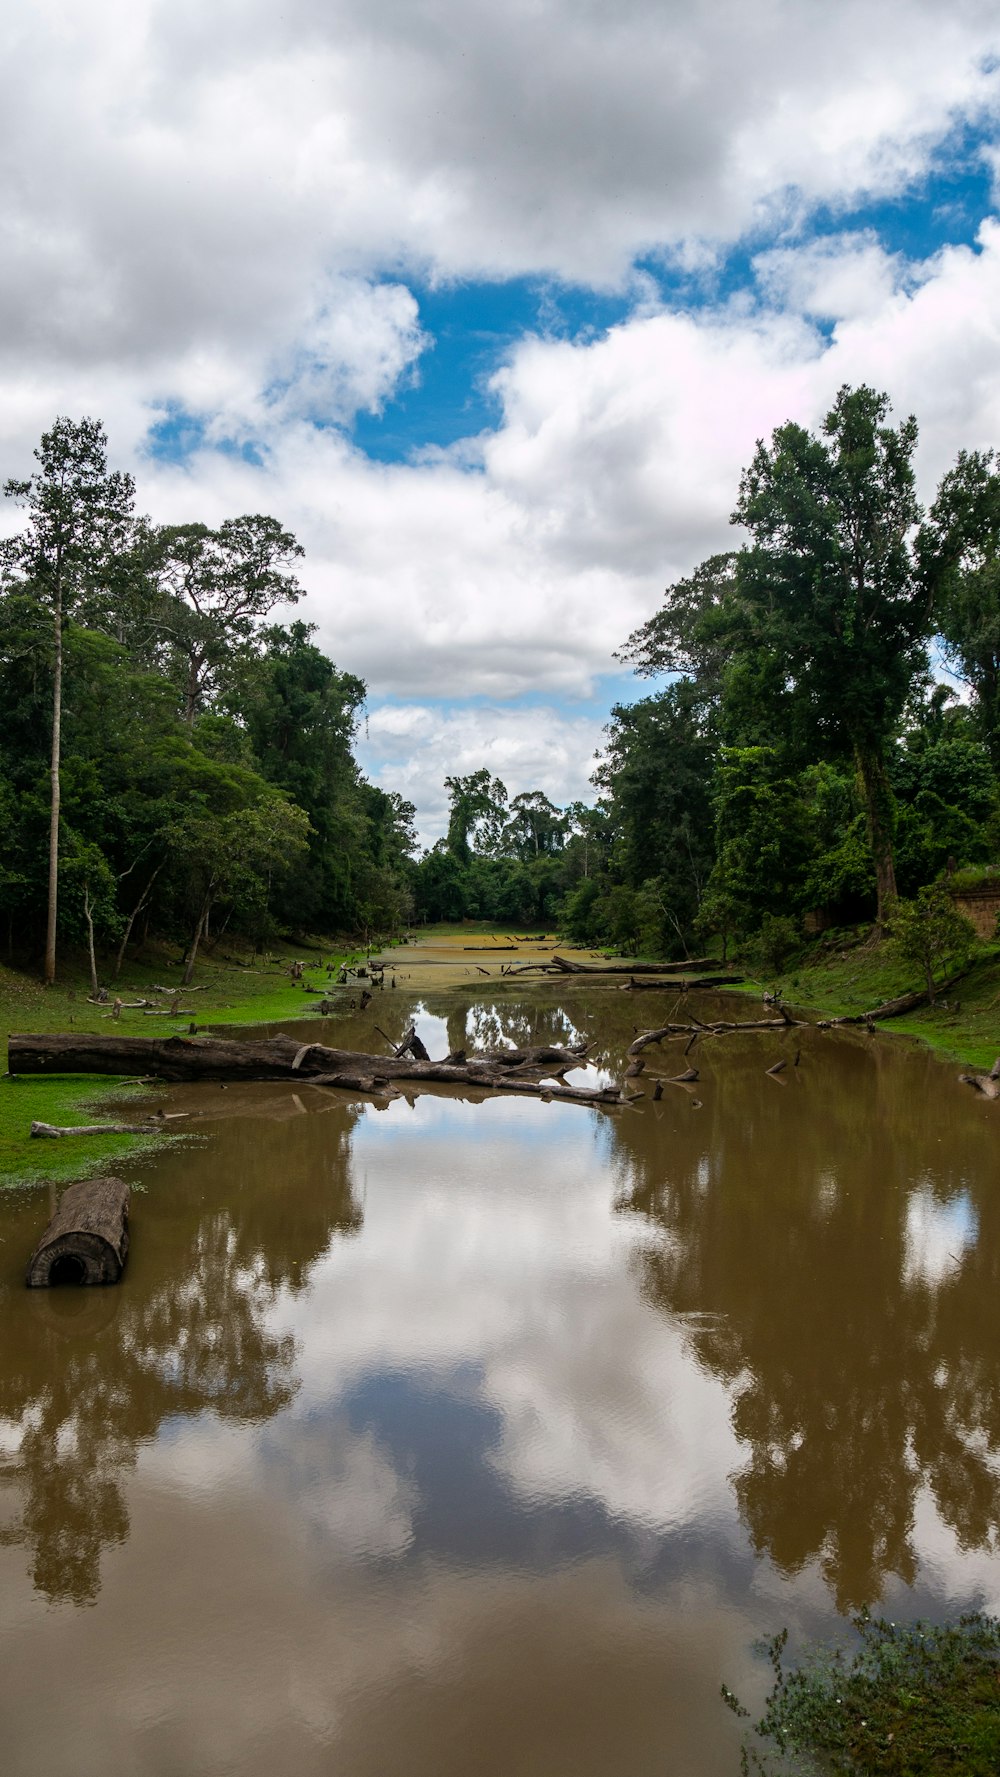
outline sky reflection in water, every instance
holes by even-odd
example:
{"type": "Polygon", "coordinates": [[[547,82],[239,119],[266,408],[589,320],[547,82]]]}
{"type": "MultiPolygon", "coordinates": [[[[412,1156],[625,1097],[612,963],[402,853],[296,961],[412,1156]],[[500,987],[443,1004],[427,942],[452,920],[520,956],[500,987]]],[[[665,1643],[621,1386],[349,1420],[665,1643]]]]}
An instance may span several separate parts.
{"type": "MultiPolygon", "coordinates": [[[[948,1070],[908,1047],[815,1036],[786,1088],[767,1077],[760,1038],[701,1046],[698,1102],[676,1089],[613,1117],[566,1105],[428,1097],[365,1111],[321,1090],[177,1088],[172,1103],[219,1110],[208,1145],[176,1149],[144,1173],[127,1284],[95,1302],[28,1298],[18,1271],[46,1202],[35,1192],[4,1205],[0,1315],[0,1697],[13,1724],[10,1769],[63,1768],[85,1722],[94,1746],[72,1769],[262,1771],[292,1753],[297,1770],[444,1772],[481,1771],[636,1771],[736,1769],[734,1727],[715,1703],[719,1679],[759,1687],[749,1643],[781,1625],[829,1631],[836,1612],[884,1599],[900,1614],[955,1601],[1000,1603],[992,1561],[1000,1517],[1000,1387],[996,1375],[992,1108],[963,1097],[948,1070]],[[38,1699],[56,1657],[66,1685],[38,1728],[38,1699]]],[[[579,1006],[544,989],[474,1011],[458,993],[426,1000],[419,1027],[435,1053],[476,1040],[564,1040],[593,1031],[614,1061],[634,1030],[628,995],[579,1006]]],[[[378,1017],[391,1036],[412,1008],[387,996],[378,1017]]],[[[652,1052],[648,1074],[678,1072],[678,1050],[652,1052]]],[[[343,1040],[371,1041],[361,1021],[343,1040]]]]}

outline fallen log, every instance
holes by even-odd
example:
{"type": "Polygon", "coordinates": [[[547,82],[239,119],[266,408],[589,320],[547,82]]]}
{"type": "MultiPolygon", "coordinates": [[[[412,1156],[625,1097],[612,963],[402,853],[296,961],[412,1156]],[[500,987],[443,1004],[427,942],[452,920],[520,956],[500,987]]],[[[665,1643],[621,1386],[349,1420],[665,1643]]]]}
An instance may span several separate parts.
{"type": "Polygon", "coordinates": [[[153,1134],[162,1132],[162,1123],[154,1120],[147,1120],[140,1123],[105,1123],[83,1126],[55,1126],[39,1121],[33,1121],[29,1132],[30,1138],[42,1138],[55,1139],[67,1137],[81,1137],[93,1135],[113,1133],[120,1134],[153,1134]]]}
{"type": "MultiPolygon", "coordinates": [[[[855,1024],[864,1024],[894,1018],[916,1009],[929,1001],[930,996],[926,989],[918,989],[884,1002],[872,1009],[856,1014],[847,1014],[820,1021],[817,1026],[824,1029],[855,1024]]],[[[944,982],[935,986],[935,995],[945,994],[962,979],[969,969],[965,967],[950,977],[944,982]]]]}
{"type": "Polygon", "coordinates": [[[697,1020],[683,1023],[669,1023],[661,1027],[639,1034],[629,1046],[627,1053],[631,1056],[640,1054],[643,1049],[652,1044],[659,1044],[666,1038],[677,1035],[692,1035],[701,1036],[726,1034],[737,1031],[784,1030],[791,1024],[803,1022],[792,1020],[786,1015],[781,1017],[741,1021],[720,1021],[713,1023],[703,1023],[697,1020]]]}
{"type": "Polygon", "coordinates": [[[242,1041],[221,1038],[173,1036],[165,1039],[78,1034],[11,1035],[8,1046],[8,1065],[12,1074],[60,1074],[73,1073],[150,1076],[168,1080],[256,1081],[282,1079],[368,1091],[380,1090],[393,1081],[473,1086],[488,1091],[516,1092],[580,1103],[607,1105],[621,1102],[618,1088],[573,1088],[550,1078],[580,1064],[586,1049],[543,1046],[495,1051],[469,1057],[463,1062],[416,1059],[410,1054],[387,1057],[335,1049],[317,1043],[301,1045],[288,1036],[242,1041]]]}
{"type": "MultiPolygon", "coordinates": [[[[576,974],[595,977],[603,974],[648,975],[663,975],[669,972],[667,965],[659,963],[623,962],[605,961],[596,965],[583,964],[554,952],[550,963],[536,966],[548,968],[552,967],[563,973],[576,974]]],[[[713,959],[705,958],[683,967],[700,967],[711,966],[713,959]]]]}
{"type": "Polygon", "coordinates": [[[645,980],[637,980],[632,976],[618,991],[651,991],[675,989],[682,992],[697,990],[708,990],[743,983],[746,978],[742,975],[731,975],[716,977],[688,977],[667,975],[661,979],[645,980]]]}
{"type": "Polygon", "coordinates": [[[129,1188],[123,1181],[113,1178],[86,1180],[67,1187],[56,1211],[29,1260],[26,1280],[29,1287],[47,1287],[60,1284],[101,1285],[119,1282],[129,1247],[129,1188]]]}

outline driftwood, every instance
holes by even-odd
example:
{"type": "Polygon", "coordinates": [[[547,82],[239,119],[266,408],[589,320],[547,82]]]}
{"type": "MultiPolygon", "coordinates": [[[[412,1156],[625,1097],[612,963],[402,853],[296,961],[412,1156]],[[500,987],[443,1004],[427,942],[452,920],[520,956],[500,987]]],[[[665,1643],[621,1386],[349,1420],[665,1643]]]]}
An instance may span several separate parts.
{"type": "Polygon", "coordinates": [[[645,980],[637,980],[632,977],[620,987],[618,991],[663,991],[674,989],[681,992],[696,990],[710,990],[743,983],[746,978],[742,975],[727,975],[715,977],[700,977],[666,976],[661,979],[645,980]]]}
{"type": "Polygon", "coordinates": [[[105,1123],[83,1126],[56,1126],[38,1121],[32,1122],[29,1133],[31,1138],[59,1138],[113,1133],[122,1134],[144,1134],[159,1133],[163,1125],[158,1121],[147,1120],[140,1123],[105,1123]]]}
{"type": "Polygon", "coordinates": [[[1000,1057],[998,1057],[989,1073],[985,1075],[963,1074],[959,1076],[960,1082],[970,1085],[983,1096],[991,1100],[1000,1099],[1000,1057]]]}
{"type": "Polygon", "coordinates": [[[11,1035],[7,1061],[12,1074],[88,1073],[156,1077],[168,1080],[254,1081],[284,1079],[381,1093],[394,1083],[459,1085],[604,1106],[622,1103],[618,1088],[576,1088],[563,1085],[557,1076],[582,1063],[586,1046],[568,1048],[545,1046],[505,1049],[468,1057],[465,1061],[417,1059],[410,1053],[388,1057],[331,1048],[315,1043],[301,1045],[285,1035],[254,1041],[176,1036],[164,1039],[83,1034],[11,1035]]]}
{"type": "Polygon", "coordinates": [[[123,1181],[113,1178],[87,1180],[69,1186],[29,1262],[26,1281],[30,1287],[46,1287],[57,1284],[96,1285],[118,1283],[129,1250],[129,1188],[123,1181]]]}
{"type": "Polygon", "coordinates": [[[639,1055],[648,1045],[661,1043],[665,1039],[673,1036],[688,1035],[693,1038],[701,1036],[718,1035],[739,1031],[782,1030],[805,1022],[792,1019],[784,1009],[780,1007],[781,1017],[738,1021],[720,1021],[705,1023],[695,1019],[689,1022],[672,1022],[660,1027],[639,1034],[629,1046],[628,1055],[639,1055]]]}

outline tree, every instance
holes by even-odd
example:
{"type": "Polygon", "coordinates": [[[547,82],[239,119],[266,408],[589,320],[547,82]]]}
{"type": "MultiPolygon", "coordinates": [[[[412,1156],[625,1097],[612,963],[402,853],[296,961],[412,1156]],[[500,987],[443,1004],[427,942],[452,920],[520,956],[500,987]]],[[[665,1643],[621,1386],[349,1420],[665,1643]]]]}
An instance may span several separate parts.
{"type": "Polygon", "coordinates": [[[887,425],[888,397],[864,386],[841,389],[818,438],[794,423],[776,429],[769,447],[761,442],[742,480],[733,519],[749,532],[749,546],[739,555],[737,579],[741,611],[749,620],[755,645],[776,659],[799,712],[824,754],[849,750],[857,766],[875,869],[879,924],[896,894],[893,849],[894,805],[886,765],[887,746],[918,674],[925,668],[930,599],[913,543],[920,512],[915,496],[912,463],[918,428],[912,416],[895,428],[887,425]]]}
{"type": "Polygon", "coordinates": [[[446,777],[445,785],[449,792],[450,810],[447,843],[449,851],[462,862],[467,862],[472,848],[470,841],[474,841],[477,849],[489,852],[495,851],[500,838],[508,796],[506,787],[499,778],[493,778],[487,768],[481,768],[474,773],[464,776],[446,777]]]}
{"type": "Polygon", "coordinates": [[[945,475],[919,540],[925,576],[934,597],[937,624],[945,645],[947,665],[972,689],[976,722],[996,768],[1000,768],[1000,462],[994,452],[961,452],[954,468],[945,475]]]}
{"type": "Polygon", "coordinates": [[[503,848],[522,858],[535,858],[558,851],[561,847],[565,832],[565,826],[560,809],[540,790],[521,792],[510,801],[509,816],[501,837],[503,848]]]}
{"type": "Polygon", "coordinates": [[[171,837],[172,850],[191,881],[197,913],[181,984],[190,985],[200,943],[205,935],[212,906],[218,900],[243,903],[244,909],[265,913],[273,877],[290,869],[307,847],[308,816],[278,791],[271,791],[264,790],[254,800],[224,816],[199,810],[184,815],[178,822],[171,837]]]}
{"type": "Polygon", "coordinates": [[[972,926],[957,909],[944,883],[936,883],[921,889],[913,901],[897,901],[891,913],[890,930],[894,946],[902,960],[918,968],[923,975],[929,1001],[933,1006],[936,993],[935,970],[944,966],[961,967],[968,959],[976,942],[972,926]]]}
{"type": "Polygon", "coordinates": [[[294,537],[269,515],[247,515],[225,521],[214,531],[199,523],[162,528],[154,539],[154,573],[161,591],[161,610],[150,621],[180,669],[183,718],[190,727],[236,656],[249,650],[262,619],[279,603],[295,604],[303,594],[290,565],[305,553],[294,537]]]}
{"type": "Polygon", "coordinates": [[[28,510],[25,530],[0,546],[0,568],[5,584],[27,592],[48,610],[52,635],[52,695],[47,913],[44,977],[47,986],[55,980],[60,831],[64,625],[76,609],[107,592],[115,562],[126,554],[132,521],[134,485],[128,474],[107,472],[106,433],[97,419],[85,418],[77,422],[61,416],[44,436],[34,454],[40,469],[25,481],[8,480],[3,492],[28,510]]]}

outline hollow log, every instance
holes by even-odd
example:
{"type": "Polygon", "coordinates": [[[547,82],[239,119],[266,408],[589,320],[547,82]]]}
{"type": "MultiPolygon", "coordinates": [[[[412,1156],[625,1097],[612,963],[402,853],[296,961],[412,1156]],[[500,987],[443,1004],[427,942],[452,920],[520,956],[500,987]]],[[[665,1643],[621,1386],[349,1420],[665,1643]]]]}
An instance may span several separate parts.
{"type": "Polygon", "coordinates": [[[489,1091],[515,1092],[579,1103],[607,1105],[621,1102],[617,1088],[573,1088],[553,1083],[550,1077],[580,1065],[585,1048],[534,1047],[502,1050],[468,1057],[464,1062],[436,1062],[407,1055],[382,1056],[334,1049],[318,1043],[301,1045],[288,1036],[242,1041],[218,1038],[177,1036],[162,1039],[78,1033],[46,1035],[11,1035],[7,1063],[12,1074],[60,1074],[73,1073],[151,1076],[169,1080],[257,1081],[283,1079],[371,1091],[391,1081],[471,1085],[489,1091]]]}
{"type": "Polygon", "coordinates": [[[68,1187],[63,1193],[59,1206],[35,1249],[28,1266],[26,1280],[29,1287],[47,1287],[60,1284],[103,1285],[119,1282],[129,1248],[129,1188],[121,1179],[105,1178],[81,1181],[68,1187]]]}

